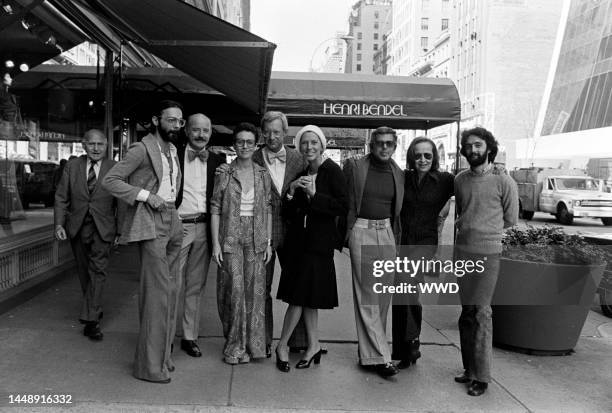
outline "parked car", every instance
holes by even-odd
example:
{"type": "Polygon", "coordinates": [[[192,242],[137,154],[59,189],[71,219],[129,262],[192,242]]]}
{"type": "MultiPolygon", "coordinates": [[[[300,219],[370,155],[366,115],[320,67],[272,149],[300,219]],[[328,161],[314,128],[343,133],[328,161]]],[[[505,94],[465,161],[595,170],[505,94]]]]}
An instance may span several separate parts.
{"type": "Polygon", "coordinates": [[[573,169],[531,168],[523,168],[511,172],[511,176],[517,182],[519,193],[519,205],[521,218],[530,220],[536,211],[547,212],[555,216],[559,223],[566,225],[571,225],[575,217],[587,217],[600,218],[605,226],[612,226],[612,194],[603,191],[599,182],[582,171],[573,169]]]}

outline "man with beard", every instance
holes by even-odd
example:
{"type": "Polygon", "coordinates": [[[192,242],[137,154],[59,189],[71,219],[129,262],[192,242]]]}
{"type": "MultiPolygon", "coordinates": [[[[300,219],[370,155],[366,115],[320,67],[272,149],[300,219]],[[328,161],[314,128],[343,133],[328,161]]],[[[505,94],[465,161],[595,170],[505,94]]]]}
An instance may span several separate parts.
{"type": "Polygon", "coordinates": [[[166,100],[159,103],[158,109],[152,117],[152,132],[130,147],[125,158],[114,166],[104,178],[103,187],[116,197],[128,204],[121,230],[120,243],[138,242],[140,261],[139,315],[140,325],[133,372],[135,377],[142,380],[159,383],[170,383],[169,373],[175,369],[170,357],[173,327],[173,308],[176,298],[182,238],[182,226],[175,205],[176,198],[182,180],[176,148],[172,142],[177,142],[179,129],[186,123],[182,117],[182,106],[177,102],[166,100]]]}
{"type": "Polygon", "coordinates": [[[518,220],[518,191],[515,182],[506,174],[493,174],[493,163],[498,151],[498,143],[489,131],[481,127],[462,131],[461,144],[461,154],[467,158],[471,169],[461,172],[455,179],[455,188],[457,219],[456,224],[457,230],[455,260],[471,261],[484,260],[485,268],[484,272],[467,274],[458,278],[462,311],[458,322],[464,374],[454,378],[456,382],[469,384],[468,395],[479,396],[485,392],[491,379],[490,369],[492,352],[492,320],[491,299],[494,292],[499,270],[499,259],[502,249],[501,241],[504,228],[515,225],[518,220]]]}
{"type": "MultiPolygon", "coordinates": [[[[187,143],[179,145],[178,154],[183,181],[176,200],[176,204],[182,225],[183,233],[183,241],[180,256],[180,265],[177,300],[182,300],[183,310],[176,322],[181,322],[183,337],[181,341],[181,349],[194,358],[202,355],[197,343],[199,323],[200,303],[207,277],[211,257],[210,210],[210,201],[213,191],[215,169],[224,162],[220,156],[208,150],[207,146],[212,133],[211,120],[203,114],[197,113],[188,117],[185,132],[187,143]],[[184,298],[181,293],[184,287],[184,298]]],[[[176,314],[178,302],[173,310],[176,314]]]]}
{"type": "MultiPolygon", "coordinates": [[[[358,160],[348,159],[345,164],[344,171],[349,193],[349,210],[346,221],[353,279],[353,294],[358,341],[359,364],[365,368],[372,369],[384,377],[395,375],[398,371],[391,361],[391,353],[386,336],[386,322],[391,298],[391,294],[375,294],[372,289],[372,273],[363,273],[361,268],[372,268],[375,260],[396,260],[396,245],[400,240],[400,214],[404,193],[404,173],[392,158],[397,145],[397,136],[395,130],[382,126],[373,131],[370,143],[370,154],[358,160]],[[377,250],[370,249],[362,250],[362,246],[378,246],[377,250]]],[[[388,275],[392,281],[394,273],[388,275]]]]}

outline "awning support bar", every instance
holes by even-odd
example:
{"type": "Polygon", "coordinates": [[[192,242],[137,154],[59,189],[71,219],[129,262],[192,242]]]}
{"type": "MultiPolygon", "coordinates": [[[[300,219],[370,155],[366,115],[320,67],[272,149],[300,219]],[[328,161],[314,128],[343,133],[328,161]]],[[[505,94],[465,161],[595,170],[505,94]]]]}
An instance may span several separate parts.
{"type": "Polygon", "coordinates": [[[190,40],[151,40],[144,43],[151,46],[182,46],[205,47],[229,47],[252,48],[269,48],[275,46],[269,42],[252,42],[230,41],[212,41],[190,40]]]}

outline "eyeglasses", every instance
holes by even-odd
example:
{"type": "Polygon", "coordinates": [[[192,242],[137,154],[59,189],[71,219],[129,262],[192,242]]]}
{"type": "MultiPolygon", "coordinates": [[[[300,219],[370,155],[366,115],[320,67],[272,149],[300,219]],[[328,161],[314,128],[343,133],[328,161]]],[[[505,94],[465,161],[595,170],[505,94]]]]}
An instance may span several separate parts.
{"type": "Polygon", "coordinates": [[[433,154],[431,153],[416,153],[418,154],[414,154],[413,157],[415,161],[420,159],[423,158],[428,161],[433,159],[433,154]]]}
{"type": "Polygon", "coordinates": [[[180,118],[176,118],[172,117],[166,118],[161,117],[161,119],[175,126],[183,127],[186,123],[185,119],[180,118]]]}
{"type": "Polygon", "coordinates": [[[255,141],[253,140],[238,140],[236,141],[235,142],[235,146],[240,147],[244,147],[251,148],[255,146],[255,141]]]}
{"type": "Polygon", "coordinates": [[[388,147],[392,148],[396,146],[396,142],[394,141],[383,141],[377,140],[372,143],[377,147],[380,148],[388,147]]]}

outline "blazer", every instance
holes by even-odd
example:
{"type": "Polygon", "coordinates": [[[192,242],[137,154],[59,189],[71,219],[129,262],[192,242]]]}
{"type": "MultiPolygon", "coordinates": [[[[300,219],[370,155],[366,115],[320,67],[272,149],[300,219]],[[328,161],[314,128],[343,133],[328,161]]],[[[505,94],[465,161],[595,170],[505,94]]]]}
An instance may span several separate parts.
{"type": "MultiPolygon", "coordinates": [[[[146,202],[136,202],[137,195],[143,189],[156,193],[158,189],[163,176],[162,155],[156,139],[153,135],[149,134],[140,141],[131,145],[124,159],[113,166],[102,181],[102,186],[111,194],[128,204],[120,226],[120,234],[119,243],[126,243],[154,239],[157,235],[155,226],[154,211],[146,202]]],[[[177,187],[182,183],[182,175],[179,167],[177,179],[177,187]]],[[[179,164],[178,158],[174,158],[175,163],[179,164]]]]}
{"type": "MultiPolygon", "coordinates": [[[[371,153],[359,159],[351,158],[345,162],[343,170],[347,184],[349,199],[349,208],[346,220],[346,230],[351,230],[359,216],[362,199],[370,163],[371,153]]],[[[395,202],[391,219],[391,223],[396,243],[399,244],[401,240],[401,230],[400,215],[404,194],[404,174],[402,170],[392,158],[390,161],[394,181],[395,191],[395,202]]]]}
{"type": "MultiPolygon", "coordinates": [[[[211,201],[211,214],[220,215],[219,232],[219,242],[223,252],[235,252],[240,246],[239,232],[240,222],[241,185],[237,175],[236,164],[234,160],[225,171],[216,176],[214,186],[214,192],[211,201]]],[[[272,183],[271,178],[266,168],[253,162],[254,184],[254,196],[253,225],[254,233],[253,240],[256,253],[265,252],[268,244],[268,235],[267,231],[268,215],[271,211],[270,194],[272,183]]]]}
{"type": "Polygon", "coordinates": [[[91,195],[87,187],[87,155],[83,155],[66,163],[55,193],[54,214],[54,224],[63,226],[66,230],[69,238],[74,238],[80,230],[87,213],[89,210],[101,238],[107,242],[112,242],[117,230],[117,203],[115,199],[101,184],[103,178],[115,164],[114,160],[102,159],[96,185],[91,195]]]}
{"type": "MultiPolygon", "coordinates": [[[[282,190],[279,192],[274,184],[272,184],[271,195],[272,221],[272,245],[274,249],[282,247],[286,233],[287,228],[282,216],[282,201],[288,191],[290,183],[294,181],[304,170],[307,164],[302,155],[294,149],[284,146],[287,154],[285,172],[282,190]]],[[[263,148],[259,148],[253,155],[253,162],[267,169],[263,153],[263,148]]]]}
{"type": "MultiPolygon", "coordinates": [[[[286,245],[292,245],[310,252],[333,253],[334,248],[341,250],[344,236],[339,233],[336,224],[336,217],[346,216],[348,209],[348,195],[345,178],[339,166],[332,159],[326,159],[319,167],[315,182],[316,191],[314,196],[309,200],[305,192],[301,189],[297,189],[292,200],[283,199],[283,215],[287,223],[288,229],[286,240],[286,245]]],[[[304,170],[299,176],[306,175],[308,170],[304,170]]]]}
{"type": "MultiPolygon", "coordinates": [[[[206,164],[207,183],[206,192],[206,210],[210,212],[210,201],[212,197],[215,177],[215,170],[220,164],[225,163],[224,159],[214,152],[208,151],[209,155],[206,164]]],[[[184,171],[185,153],[187,149],[187,145],[184,144],[177,147],[177,152],[181,173],[181,182],[180,189],[177,193],[177,196],[175,204],[177,208],[181,205],[183,197],[184,183],[184,171]]]]}

